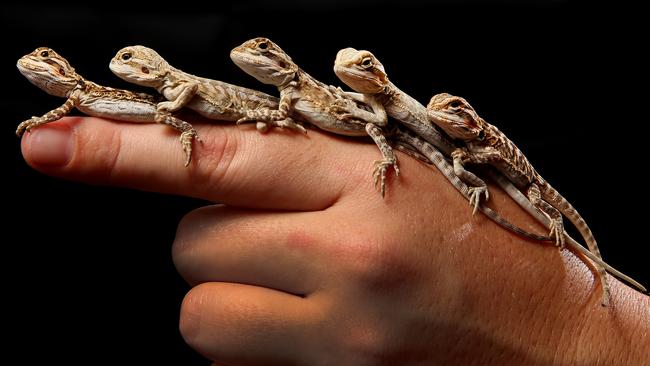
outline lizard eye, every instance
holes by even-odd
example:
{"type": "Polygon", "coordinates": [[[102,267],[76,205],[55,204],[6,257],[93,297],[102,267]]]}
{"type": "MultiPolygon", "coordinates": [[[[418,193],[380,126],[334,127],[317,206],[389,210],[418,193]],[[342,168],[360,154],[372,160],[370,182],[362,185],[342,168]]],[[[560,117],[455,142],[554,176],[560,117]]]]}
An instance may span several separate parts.
{"type": "Polygon", "coordinates": [[[258,44],[257,47],[258,48],[263,51],[269,50],[268,49],[269,47],[267,42],[262,42],[258,44]]]}
{"type": "Polygon", "coordinates": [[[479,131],[477,138],[479,141],[483,141],[485,137],[485,133],[482,129],[481,131],[479,131]]]}
{"type": "Polygon", "coordinates": [[[61,68],[58,70],[60,75],[65,76],[66,74],[65,70],[62,68],[61,68]]]}
{"type": "Polygon", "coordinates": [[[132,54],[128,52],[126,52],[121,55],[121,59],[125,61],[129,60],[132,56],[132,54]]]}
{"type": "Polygon", "coordinates": [[[460,101],[456,100],[453,101],[449,103],[449,107],[453,108],[451,109],[457,109],[461,107],[461,105],[460,101]]]}
{"type": "Polygon", "coordinates": [[[47,51],[42,51],[40,54],[41,57],[45,57],[44,58],[49,56],[49,52],[47,51]]]}
{"type": "Polygon", "coordinates": [[[372,67],[373,63],[371,58],[367,57],[368,58],[364,58],[361,62],[361,66],[366,69],[372,67]]]}

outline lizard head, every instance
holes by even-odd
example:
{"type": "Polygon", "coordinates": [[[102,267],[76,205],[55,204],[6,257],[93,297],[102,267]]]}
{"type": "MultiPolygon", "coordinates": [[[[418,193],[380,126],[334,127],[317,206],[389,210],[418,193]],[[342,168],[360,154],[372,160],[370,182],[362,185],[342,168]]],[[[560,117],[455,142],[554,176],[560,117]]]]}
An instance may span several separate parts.
{"type": "Polygon", "coordinates": [[[26,77],[30,82],[49,94],[61,97],[65,97],[71,91],[75,88],[82,79],[71,66],[66,59],[59,55],[51,49],[46,47],[41,47],[28,54],[20,58],[17,63],[17,67],[22,75],[26,77]]]}
{"type": "Polygon", "coordinates": [[[339,51],[337,54],[334,66],[334,71],[341,81],[357,92],[367,94],[375,94],[383,90],[388,83],[388,79],[383,66],[371,52],[352,48],[346,48],[339,51]]]}
{"type": "Polygon", "coordinates": [[[235,64],[248,74],[254,77],[262,83],[282,87],[286,85],[295,78],[298,67],[283,50],[269,39],[260,37],[249,40],[245,42],[231,51],[230,56],[235,64]]]}
{"type": "Polygon", "coordinates": [[[126,81],[139,85],[157,88],[162,85],[170,67],[166,61],[155,51],[149,48],[142,46],[129,46],[118,51],[111,61],[109,67],[114,74],[126,81]]]}
{"type": "Polygon", "coordinates": [[[427,106],[429,119],[445,131],[450,137],[464,141],[481,140],[485,137],[485,132],[483,129],[483,122],[469,103],[463,98],[445,93],[441,93],[433,96],[427,106]]]}

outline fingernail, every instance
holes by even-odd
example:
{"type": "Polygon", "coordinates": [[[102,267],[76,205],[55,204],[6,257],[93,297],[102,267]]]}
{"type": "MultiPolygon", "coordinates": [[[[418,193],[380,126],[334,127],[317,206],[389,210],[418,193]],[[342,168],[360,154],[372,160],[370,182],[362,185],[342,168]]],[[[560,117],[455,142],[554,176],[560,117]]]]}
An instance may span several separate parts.
{"type": "Polygon", "coordinates": [[[39,165],[62,166],[66,165],[71,159],[74,148],[75,140],[72,131],[66,126],[57,127],[51,126],[37,128],[30,132],[29,141],[29,157],[32,162],[39,165]]]}

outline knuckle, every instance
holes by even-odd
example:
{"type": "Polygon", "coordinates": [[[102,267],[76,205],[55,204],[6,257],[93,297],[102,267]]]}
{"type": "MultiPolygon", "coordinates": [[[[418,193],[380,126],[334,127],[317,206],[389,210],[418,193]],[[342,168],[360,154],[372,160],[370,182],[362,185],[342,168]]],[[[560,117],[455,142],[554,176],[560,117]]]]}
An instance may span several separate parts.
{"type": "Polygon", "coordinates": [[[350,252],[346,257],[346,267],[351,277],[355,279],[363,288],[380,291],[386,291],[404,286],[417,276],[417,271],[412,261],[407,260],[406,253],[400,240],[395,240],[387,238],[375,238],[371,236],[354,238],[345,244],[350,252]]]}
{"type": "Polygon", "coordinates": [[[211,131],[202,135],[206,141],[201,145],[197,152],[201,156],[197,156],[198,167],[197,174],[191,174],[191,183],[200,190],[207,191],[213,190],[215,185],[223,183],[222,187],[231,187],[224,179],[237,179],[232,175],[233,163],[238,156],[238,152],[242,144],[241,140],[241,136],[236,129],[230,128],[227,129],[210,126],[211,131]]]}
{"type": "Polygon", "coordinates": [[[70,164],[71,166],[84,167],[85,171],[89,165],[99,171],[108,177],[112,176],[117,166],[122,148],[122,137],[119,129],[109,127],[101,123],[93,123],[93,128],[87,127],[88,123],[82,123],[81,117],[72,117],[78,119],[71,123],[74,133],[76,141],[76,150],[73,155],[73,159],[70,164]]]}
{"type": "Polygon", "coordinates": [[[390,333],[385,327],[380,325],[379,322],[365,321],[365,324],[356,324],[348,328],[342,340],[341,349],[343,354],[343,358],[352,361],[354,365],[371,365],[386,364],[386,360],[390,359],[391,351],[394,346],[390,339],[390,333]]]}

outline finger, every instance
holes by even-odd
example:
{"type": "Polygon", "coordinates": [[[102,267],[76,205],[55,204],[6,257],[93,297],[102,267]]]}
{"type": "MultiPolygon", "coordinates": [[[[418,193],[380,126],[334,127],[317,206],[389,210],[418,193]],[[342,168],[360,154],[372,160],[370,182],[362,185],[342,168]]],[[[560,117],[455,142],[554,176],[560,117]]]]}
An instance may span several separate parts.
{"type": "Polygon", "coordinates": [[[94,183],[118,185],[147,190],[191,196],[241,206],[292,209],[321,209],[328,206],[347,189],[356,189],[363,181],[370,189],[365,170],[378,154],[371,145],[336,138],[312,130],[307,136],[277,129],[261,134],[252,129],[223,124],[199,125],[198,132],[204,144],[194,144],[194,162],[187,168],[183,167],[184,157],[176,132],[161,125],[117,123],[97,118],[70,117],[34,130],[23,138],[22,149],[26,160],[33,167],[48,174],[94,183]]]}
{"type": "Polygon", "coordinates": [[[224,206],[211,206],[198,209],[185,216],[179,226],[173,248],[174,262],[180,274],[191,284],[206,282],[235,282],[277,289],[289,293],[306,296],[323,287],[334,277],[332,262],[336,256],[331,248],[341,246],[346,241],[338,238],[338,231],[331,230],[331,226],[336,224],[336,217],[326,212],[279,213],[242,210],[224,206]],[[323,222],[330,222],[325,228],[323,222]]]}
{"type": "Polygon", "coordinates": [[[240,365],[259,364],[269,365],[306,364],[300,361],[306,356],[306,337],[316,315],[309,302],[302,298],[270,289],[239,284],[221,283],[206,283],[192,289],[186,296],[181,307],[180,329],[185,341],[196,350],[208,358],[219,363],[240,365]]]}

